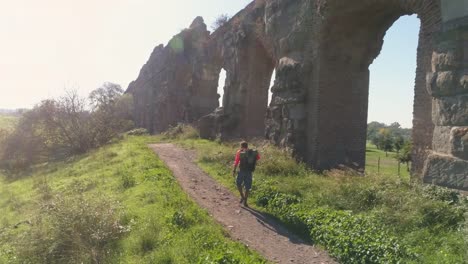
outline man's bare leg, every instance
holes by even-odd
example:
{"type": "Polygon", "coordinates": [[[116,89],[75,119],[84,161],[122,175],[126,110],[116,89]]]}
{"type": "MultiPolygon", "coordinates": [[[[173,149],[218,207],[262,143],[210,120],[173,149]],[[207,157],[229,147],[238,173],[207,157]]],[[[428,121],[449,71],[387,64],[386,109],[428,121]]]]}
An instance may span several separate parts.
{"type": "Polygon", "coordinates": [[[243,192],[242,186],[238,186],[239,194],[240,192],[241,199],[240,203],[242,203],[246,201],[246,199],[243,192]]]}
{"type": "Polygon", "coordinates": [[[243,198],[244,198],[243,201],[244,206],[248,207],[248,203],[247,202],[249,194],[249,191],[247,190],[245,190],[245,194],[243,198]]]}

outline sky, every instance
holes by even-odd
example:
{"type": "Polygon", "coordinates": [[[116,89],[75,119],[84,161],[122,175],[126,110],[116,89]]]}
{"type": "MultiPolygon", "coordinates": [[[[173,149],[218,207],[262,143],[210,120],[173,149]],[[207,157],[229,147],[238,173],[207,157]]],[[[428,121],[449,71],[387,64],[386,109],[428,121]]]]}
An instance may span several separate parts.
{"type": "Polygon", "coordinates": [[[416,56],[420,24],[420,19],[414,16],[405,16],[396,21],[394,25],[388,30],[384,39],[384,44],[381,53],[370,67],[370,78],[369,99],[368,122],[377,121],[389,124],[395,122],[399,122],[404,128],[412,128],[414,93],[416,66],[416,56]]]}
{"type": "MultiPolygon", "coordinates": [[[[131,81],[135,79],[154,48],[159,44],[166,44],[171,37],[190,25],[196,16],[203,16],[208,27],[221,14],[233,15],[247,5],[251,0],[221,1],[217,0],[43,0],[0,0],[0,108],[29,108],[44,99],[59,96],[67,89],[76,89],[84,96],[107,81],[117,83],[125,89],[131,81]]],[[[377,120],[388,123],[397,121],[407,128],[411,126],[414,79],[416,60],[416,51],[419,20],[414,17],[400,19],[388,32],[383,51],[371,68],[371,75],[369,121],[377,120]]]]}

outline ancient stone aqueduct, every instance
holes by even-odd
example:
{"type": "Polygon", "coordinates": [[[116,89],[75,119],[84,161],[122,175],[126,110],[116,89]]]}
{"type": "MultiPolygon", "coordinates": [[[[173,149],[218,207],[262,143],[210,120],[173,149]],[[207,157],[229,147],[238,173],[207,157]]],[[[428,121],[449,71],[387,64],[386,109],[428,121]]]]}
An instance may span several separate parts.
{"type": "Polygon", "coordinates": [[[161,45],[155,48],[148,62],[143,67],[138,78],[130,84],[127,92],[133,94],[135,105],[135,118],[138,125],[156,133],[180,122],[197,123],[203,137],[241,138],[266,137],[280,146],[292,149],[295,154],[315,169],[327,169],[342,165],[358,168],[365,167],[366,136],[369,81],[369,66],[380,52],[387,29],[402,15],[417,14],[421,21],[417,61],[413,126],[414,151],[412,173],[425,181],[468,191],[468,0],[255,0],[211,35],[201,17],[196,18],[190,27],[176,35],[165,47],[161,45]],[[221,68],[227,72],[223,100],[223,108],[219,108],[217,89],[221,68]],[[274,68],[276,72],[272,101],[268,107],[268,90],[274,68]]]}

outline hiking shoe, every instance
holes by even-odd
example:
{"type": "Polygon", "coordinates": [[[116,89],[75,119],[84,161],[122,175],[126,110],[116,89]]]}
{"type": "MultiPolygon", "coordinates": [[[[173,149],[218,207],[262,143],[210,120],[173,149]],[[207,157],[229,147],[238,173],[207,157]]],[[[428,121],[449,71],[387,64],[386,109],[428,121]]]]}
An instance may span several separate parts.
{"type": "Polygon", "coordinates": [[[243,202],[244,204],[244,198],[240,198],[242,199],[238,202],[242,204],[243,202]]]}
{"type": "Polygon", "coordinates": [[[248,203],[246,202],[248,201],[243,201],[244,208],[245,207],[249,207],[248,203]]]}

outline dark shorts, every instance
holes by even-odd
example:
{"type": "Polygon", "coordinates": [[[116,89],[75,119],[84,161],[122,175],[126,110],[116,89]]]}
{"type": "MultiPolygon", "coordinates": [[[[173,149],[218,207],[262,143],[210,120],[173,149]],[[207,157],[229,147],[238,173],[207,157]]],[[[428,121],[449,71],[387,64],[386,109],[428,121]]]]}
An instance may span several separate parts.
{"type": "Polygon", "coordinates": [[[252,187],[252,172],[248,171],[239,171],[236,179],[236,183],[238,187],[241,187],[242,185],[246,188],[245,189],[250,191],[252,187]]]}

